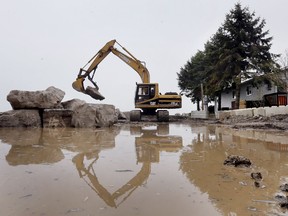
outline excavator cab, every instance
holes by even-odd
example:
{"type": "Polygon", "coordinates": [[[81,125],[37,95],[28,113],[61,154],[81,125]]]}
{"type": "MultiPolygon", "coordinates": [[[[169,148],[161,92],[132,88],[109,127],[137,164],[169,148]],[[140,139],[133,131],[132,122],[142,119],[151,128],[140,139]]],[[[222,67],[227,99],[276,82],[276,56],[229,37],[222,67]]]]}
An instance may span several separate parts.
{"type": "Polygon", "coordinates": [[[140,103],[144,101],[146,101],[155,97],[156,85],[154,84],[137,84],[137,88],[135,98],[135,103],[140,103]]]}

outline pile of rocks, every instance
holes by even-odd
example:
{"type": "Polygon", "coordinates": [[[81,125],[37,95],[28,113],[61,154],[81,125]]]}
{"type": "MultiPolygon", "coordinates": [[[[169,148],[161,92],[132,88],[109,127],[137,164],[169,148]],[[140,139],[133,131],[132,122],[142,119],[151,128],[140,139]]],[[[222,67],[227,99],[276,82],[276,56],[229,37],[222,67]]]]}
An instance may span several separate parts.
{"type": "Polygon", "coordinates": [[[55,127],[107,127],[113,125],[118,121],[118,117],[121,113],[114,105],[104,104],[95,104],[87,103],[83,100],[75,99],[63,102],[62,101],[65,95],[65,92],[52,86],[42,91],[27,91],[13,90],[6,96],[13,109],[9,111],[0,113],[0,127],[55,127]]]}

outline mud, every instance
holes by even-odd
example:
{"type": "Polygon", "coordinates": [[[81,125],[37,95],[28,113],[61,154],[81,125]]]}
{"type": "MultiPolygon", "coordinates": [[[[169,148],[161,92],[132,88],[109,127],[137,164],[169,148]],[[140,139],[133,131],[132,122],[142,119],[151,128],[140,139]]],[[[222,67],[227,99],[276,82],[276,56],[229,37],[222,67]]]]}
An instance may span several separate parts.
{"type": "Polygon", "coordinates": [[[255,129],[270,130],[274,130],[272,131],[278,130],[287,131],[288,129],[288,115],[274,115],[276,116],[266,117],[261,116],[255,117],[235,116],[231,117],[221,120],[215,120],[209,121],[217,124],[221,124],[226,125],[232,127],[236,129],[255,129]]]}
{"type": "Polygon", "coordinates": [[[0,191],[0,215],[24,216],[29,215],[124,215],[156,215],[160,216],[213,215],[283,215],[288,213],[285,202],[287,192],[285,190],[288,177],[287,165],[288,161],[287,153],[288,149],[287,132],[283,130],[252,130],[244,127],[240,129],[232,128],[233,124],[213,121],[206,122],[184,120],[180,122],[175,121],[168,124],[145,123],[137,124],[119,124],[112,127],[103,129],[43,128],[18,129],[0,128],[0,191]],[[251,166],[227,166],[223,164],[229,155],[242,156],[251,162],[251,166]],[[255,187],[255,182],[259,182],[259,187],[255,187]]]}

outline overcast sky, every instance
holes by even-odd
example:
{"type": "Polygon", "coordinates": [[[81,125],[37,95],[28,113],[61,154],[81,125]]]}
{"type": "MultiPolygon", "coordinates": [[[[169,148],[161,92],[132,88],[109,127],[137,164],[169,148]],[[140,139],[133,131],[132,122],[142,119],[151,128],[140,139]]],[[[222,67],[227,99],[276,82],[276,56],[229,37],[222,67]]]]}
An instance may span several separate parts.
{"type": "MultiPolygon", "coordinates": [[[[71,86],[72,82],[76,79],[79,69],[85,65],[92,56],[110,40],[115,39],[139,59],[146,62],[146,66],[150,72],[151,82],[158,82],[162,93],[170,91],[180,92],[177,81],[177,73],[184,64],[199,50],[203,50],[204,45],[223,23],[226,16],[238,1],[244,6],[248,6],[251,12],[255,11],[256,16],[266,20],[265,30],[269,30],[270,34],[273,38],[271,53],[283,54],[287,48],[288,31],[286,27],[288,0],[244,0],[240,1],[230,0],[113,0],[0,0],[0,25],[1,29],[0,52],[1,71],[0,88],[0,111],[7,111],[12,109],[6,97],[11,90],[26,90],[31,91],[44,90],[50,86],[54,86],[66,92],[63,102],[74,98],[82,99],[88,102],[113,104],[122,111],[126,111],[134,109],[135,82],[141,82],[140,78],[136,72],[117,57],[111,54],[99,65],[95,77],[101,93],[107,98],[100,102],[76,91],[71,86]]],[[[184,95],[183,100],[183,108],[172,112],[189,112],[196,107],[184,95]]],[[[89,80],[85,83],[89,86],[89,80]]]]}

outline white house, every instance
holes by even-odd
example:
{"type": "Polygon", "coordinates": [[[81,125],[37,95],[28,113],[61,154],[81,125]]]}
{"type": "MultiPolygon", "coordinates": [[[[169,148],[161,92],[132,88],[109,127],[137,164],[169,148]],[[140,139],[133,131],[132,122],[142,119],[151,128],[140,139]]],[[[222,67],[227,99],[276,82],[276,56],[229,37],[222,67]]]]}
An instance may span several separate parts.
{"type": "MultiPolygon", "coordinates": [[[[287,92],[280,92],[277,86],[272,83],[267,83],[263,82],[257,86],[253,85],[253,80],[251,79],[241,83],[240,90],[240,103],[239,108],[247,108],[263,106],[282,105],[287,105],[287,92]]],[[[218,101],[218,105],[220,110],[226,110],[235,108],[235,88],[231,88],[224,89],[221,93],[221,97],[218,101]]]]}

